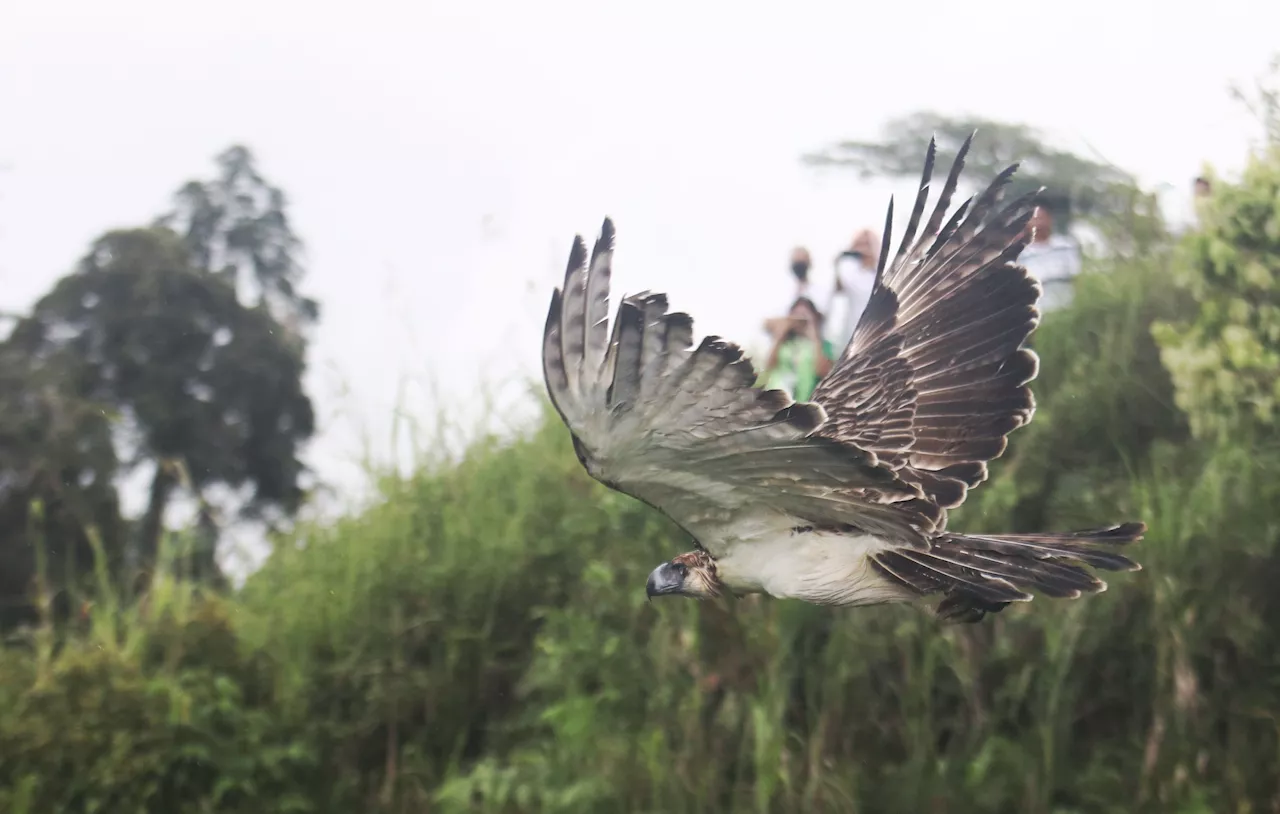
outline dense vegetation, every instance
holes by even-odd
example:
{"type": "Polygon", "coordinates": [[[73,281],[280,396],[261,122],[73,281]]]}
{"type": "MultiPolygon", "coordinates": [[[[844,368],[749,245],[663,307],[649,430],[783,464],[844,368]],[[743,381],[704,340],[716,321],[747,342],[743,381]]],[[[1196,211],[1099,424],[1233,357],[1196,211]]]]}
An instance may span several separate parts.
{"type": "Polygon", "coordinates": [[[657,513],[588,479],[574,458],[565,430],[550,412],[514,440],[478,439],[461,461],[425,460],[413,476],[379,475],[380,500],[356,517],[280,535],[270,561],[234,594],[189,576],[187,534],[165,541],[153,579],[138,599],[118,586],[98,533],[82,535],[98,564],[81,613],[54,618],[46,593],[57,580],[42,552],[56,547],[38,494],[29,511],[43,616],[12,634],[0,659],[0,812],[593,812],[597,811],[1257,812],[1280,807],[1280,566],[1279,556],[1280,442],[1270,406],[1276,385],[1274,322],[1255,297],[1275,297],[1280,261],[1280,152],[1262,149],[1238,185],[1218,178],[1201,230],[1176,240],[1165,233],[1147,198],[1136,195],[1109,253],[1091,260],[1070,309],[1051,314],[1032,339],[1043,360],[1037,417],[953,521],[966,529],[1070,528],[1141,517],[1152,530],[1135,551],[1146,570],[1112,577],[1110,592],[1078,602],[1034,601],[972,626],[944,627],[909,607],[835,611],[756,598],[718,604],[644,601],[644,575],[688,541],[657,513]],[[1232,377],[1247,374],[1253,408],[1241,410],[1232,377]],[[1203,385],[1210,356],[1221,390],[1203,385]]]}

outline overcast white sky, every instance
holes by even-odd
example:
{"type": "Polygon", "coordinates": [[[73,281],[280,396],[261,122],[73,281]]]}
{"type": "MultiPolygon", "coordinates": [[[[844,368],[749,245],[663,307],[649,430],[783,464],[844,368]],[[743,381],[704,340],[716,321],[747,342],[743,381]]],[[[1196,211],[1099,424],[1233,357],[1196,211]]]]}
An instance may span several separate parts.
{"type": "Polygon", "coordinates": [[[386,459],[394,404],[406,376],[417,380],[403,400],[411,413],[430,420],[437,403],[421,383],[434,375],[457,406],[483,379],[517,402],[524,373],[535,376],[542,315],[575,231],[592,235],[607,213],[619,226],[616,286],[667,291],[675,308],[693,313],[697,329],[758,346],[760,320],[786,300],[786,255],[796,242],[810,246],[822,272],[859,226],[880,224],[889,192],[908,194],[911,183],[862,185],[854,177],[802,168],[799,155],[840,138],[873,136],[888,118],[920,109],[977,114],[1039,126],[1069,146],[1088,144],[1150,183],[1167,183],[1181,196],[1205,159],[1227,170],[1238,167],[1254,128],[1227,92],[1230,81],[1250,81],[1279,47],[1280,2],[1250,2],[917,2],[912,4],[667,2],[362,2],[330,5],[296,0],[234,0],[198,6],[166,0],[48,0],[0,3],[0,310],[27,308],[105,229],[146,223],[182,180],[211,173],[213,155],[237,141],[253,148],[266,174],[289,193],[296,227],[309,246],[307,288],[325,309],[311,356],[310,386],[323,426],[308,456],[326,478],[354,490],[363,433],[386,459]]]}

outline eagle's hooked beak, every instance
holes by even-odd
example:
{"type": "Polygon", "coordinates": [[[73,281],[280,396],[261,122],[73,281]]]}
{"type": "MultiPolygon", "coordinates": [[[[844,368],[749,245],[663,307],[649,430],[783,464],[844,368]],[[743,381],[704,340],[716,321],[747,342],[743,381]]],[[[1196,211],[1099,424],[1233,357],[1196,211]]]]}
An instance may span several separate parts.
{"type": "Polygon", "coordinates": [[[678,593],[683,589],[685,575],[688,569],[680,564],[667,562],[654,569],[649,576],[646,585],[646,593],[650,600],[655,596],[667,594],[678,593]]]}

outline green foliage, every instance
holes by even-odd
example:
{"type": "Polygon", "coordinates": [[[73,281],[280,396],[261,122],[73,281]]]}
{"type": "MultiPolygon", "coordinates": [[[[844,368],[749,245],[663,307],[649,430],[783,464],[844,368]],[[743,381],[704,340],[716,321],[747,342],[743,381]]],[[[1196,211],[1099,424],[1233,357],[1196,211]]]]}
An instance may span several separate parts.
{"type": "Polygon", "coordinates": [[[128,812],[167,814],[186,812],[302,812],[314,810],[302,790],[314,779],[315,760],[305,740],[291,737],[275,714],[258,665],[240,655],[230,617],[235,610],[224,601],[195,595],[169,583],[155,590],[146,609],[131,616],[130,635],[123,641],[113,635],[114,620],[96,618],[94,634],[71,639],[53,660],[23,649],[9,648],[0,664],[0,779],[0,810],[17,814],[57,812],[128,812]]]}
{"type": "MultiPolygon", "coordinates": [[[[459,459],[429,458],[412,475],[382,474],[377,501],[350,517],[279,536],[269,562],[235,595],[221,596],[171,575],[163,546],[158,576],[139,601],[119,601],[98,537],[84,536],[99,565],[93,603],[76,619],[13,636],[0,653],[0,812],[32,812],[386,812],[881,812],[1251,812],[1272,810],[1280,796],[1276,676],[1280,676],[1279,449],[1276,428],[1219,401],[1200,408],[1234,431],[1192,436],[1152,326],[1201,324],[1209,297],[1168,283],[1186,270],[1146,197],[1134,194],[1106,259],[1088,261],[1071,306],[1049,314],[1032,340],[1044,364],[1036,386],[1039,412],[952,521],[968,530],[1069,529],[1140,517],[1151,532],[1134,550],[1145,571],[1111,576],[1111,591],[1075,602],[1037,599],[972,626],[943,626],[909,606],[835,610],[756,597],[718,602],[644,601],[645,574],[690,542],[657,512],[588,478],[553,411],[510,439],[480,438],[459,459]]],[[[233,296],[224,277],[195,274],[178,238],[161,230],[116,234],[94,275],[137,249],[137,258],[116,268],[134,292],[164,290],[195,312],[233,296]],[[154,265],[165,282],[140,276],[154,265]]],[[[0,450],[68,443],[61,432],[97,437],[87,390],[59,391],[58,382],[102,381],[104,373],[72,366],[48,381],[0,353],[0,376],[77,420],[43,428],[21,400],[0,390],[0,450]]],[[[1213,238],[1236,260],[1208,267],[1244,280],[1239,258],[1274,240],[1249,177],[1212,204],[1225,219],[1213,238]]],[[[31,538],[40,583],[53,553],[35,521],[31,538]]],[[[121,325],[123,347],[151,347],[131,333],[148,327],[121,325]]],[[[38,501],[28,517],[48,518],[50,509],[38,501]]],[[[166,374],[135,369],[129,381],[166,374]]]]}
{"type": "Polygon", "coordinates": [[[1186,411],[1197,434],[1208,436],[1234,431],[1265,431],[1275,426],[1280,417],[1280,261],[1280,142],[1271,143],[1251,156],[1238,184],[1214,178],[1211,197],[1201,205],[1201,228],[1186,236],[1175,279],[1200,306],[1190,319],[1160,323],[1156,329],[1164,360],[1176,383],[1178,404],[1186,411]]]}
{"type": "Polygon", "coordinates": [[[879,176],[918,179],[922,157],[920,146],[936,137],[938,148],[937,173],[948,170],[962,142],[977,130],[966,164],[969,177],[993,177],[1014,162],[1021,165],[1008,190],[1011,197],[1046,187],[1041,203],[1054,212],[1058,230],[1067,230],[1074,216],[1100,223],[1128,212],[1127,192],[1135,186],[1132,176],[1116,167],[1049,146],[1042,134],[1029,126],[969,116],[951,117],[923,110],[891,120],[883,127],[881,139],[870,141],[843,141],[804,157],[805,162],[814,166],[849,167],[865,177],[879,176]]]}
{"type": "Polygon", "coordinates": [[[690,543],[655,511],[592,481],[576,462],[563,427],[552,413],[511,441],[477,441],[460,461],[427,460],[412,477],[382,476],[379,500],[359,515],[280,539],[270,560],[233,600],[218,600],[165,579],[144,606],[95,610],[86,633],[68,634],[59,651],[9,649],[0,672],[0,753],[22,756],[0,764],[0,806],[16,811],[81,811],[92,797],[108,810],[381,812],[864,811],[1186,812],[1266,810],[1277,791],[1274,768],[1280,756],[1273,706],[1280,660],[1276,502],[1280,497],[1280,450],[1191,440],[1149,330],[1154,320],[1183,318],[1196,304],[1161,282],[1172,256],[1150,245],[1136,259],[1088,268],[1071,307],[1050,315],[1035,340],[1044,361],[1038,420],[1019,434],[992,478],[954,518],[970,529],[1069,528],[1140,516],[1152,529],[1136,551],[1146,571],[1112,577],[1111,591],[1073,603],[1039,599],[976,626],[945,627],[907,606],[840,611],[756,598],[716,603],[645,602],[643,579],[652,566],[690,543]]]}

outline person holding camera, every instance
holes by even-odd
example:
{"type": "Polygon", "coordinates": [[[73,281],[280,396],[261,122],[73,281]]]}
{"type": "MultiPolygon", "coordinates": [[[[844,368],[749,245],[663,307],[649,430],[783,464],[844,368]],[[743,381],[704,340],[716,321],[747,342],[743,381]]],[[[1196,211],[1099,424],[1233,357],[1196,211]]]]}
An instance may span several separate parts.
{"type": "Polygon", "coordinates": [[[802,295],[796,299],[786,317],[766,320],[766,328],[774,339],[761,378],[761,386],[770,389],[781,389],[789,393],[798,401],[805,401],[810,398],[819,381],[829,373],[835,361],[835,350],[831,343],[823,337],[823,316],[811,299],[802,295]]]}

